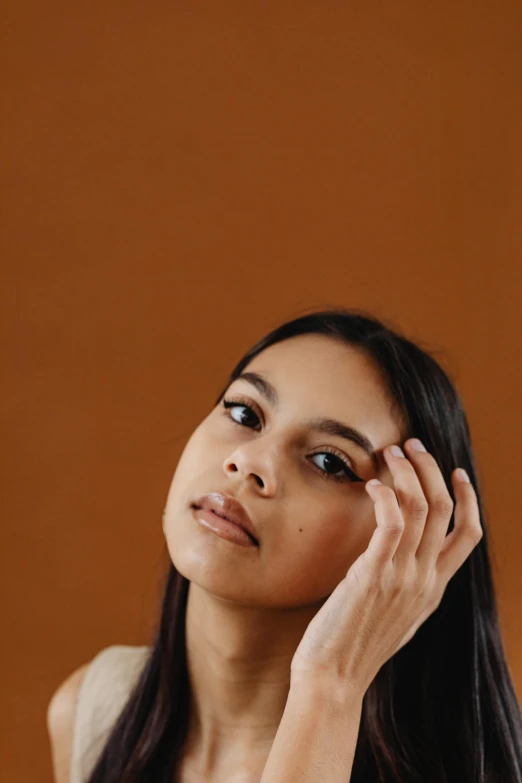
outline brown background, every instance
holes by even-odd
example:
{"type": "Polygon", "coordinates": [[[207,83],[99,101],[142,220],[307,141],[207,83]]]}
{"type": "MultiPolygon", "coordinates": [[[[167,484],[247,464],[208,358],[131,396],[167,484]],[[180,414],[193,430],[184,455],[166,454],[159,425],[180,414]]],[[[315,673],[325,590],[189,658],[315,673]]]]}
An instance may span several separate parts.
{"type": "Polygon", "coordinates": [[[338,305],[368,309],[435,349],[458,385],[468,411],[489,518],[496,583],[506,650],[518,691],[522,695],[520,456],[520,272],[522,184],[522,5],[518,2],[208,2],[42,3],[8,0],[3,10],[2,409],[4,440],[2,471],[2,672],[1,780],[51,781],[45,721],[47,702],[61,680],[105,645],[147,642],[166,561],[160,520],[173,471],[187,437],[208,411],[233,362],[268,329],[308,308],[338,305]]]}

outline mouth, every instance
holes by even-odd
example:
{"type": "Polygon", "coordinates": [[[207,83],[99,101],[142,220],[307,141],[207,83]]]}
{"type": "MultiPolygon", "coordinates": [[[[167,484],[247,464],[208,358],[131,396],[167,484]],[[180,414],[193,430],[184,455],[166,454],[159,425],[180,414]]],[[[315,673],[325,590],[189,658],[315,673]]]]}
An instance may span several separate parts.
{"type": "Polygon", "coordinates": [[[256,539],[246,530],[232,520],[218,513],[211,509],[203,508],[192,504],[193,513],[198,522],[218,536],[234,543],[249,547],[254,546],[258,547],[259,545],[256,539]]]}
{"type": "Polygon", "coordinates": [[[219,492],[210,492],[197,499],[192,505],[192,509],[204,512],[211,512],[207,519],[208,523],[214,523],[219,519],[228,524],[230,531],[239,529],[245,538],[257,546],[259,546],[256,529],[246,510],[236,498],[219,492]]]}

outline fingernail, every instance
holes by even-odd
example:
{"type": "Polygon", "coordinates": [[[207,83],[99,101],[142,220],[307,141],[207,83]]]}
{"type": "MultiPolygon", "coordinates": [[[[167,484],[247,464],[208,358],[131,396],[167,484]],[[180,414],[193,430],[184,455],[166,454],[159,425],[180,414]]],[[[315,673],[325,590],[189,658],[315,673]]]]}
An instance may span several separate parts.
{"type": "Polygon", "coordinates": [[[458,468],[456,472],[457,474],[458,479],[464,482],[470,483],[470,479],[466,471],[462,468],[458,468]]]}
{"type": "Polygon", "coordinates": [[[403,452],[399,446],[393,445],[390,449],[391,454],[398,457],[404,457],[404,453],[403,452]]]}
{"type": "Polygon", "coordinates": [[[423,444],[419,439],[415,438],[414,438],[410,440],[410,444],[413,449],[420,452],[426,452],[426,449],[423,444]]]}

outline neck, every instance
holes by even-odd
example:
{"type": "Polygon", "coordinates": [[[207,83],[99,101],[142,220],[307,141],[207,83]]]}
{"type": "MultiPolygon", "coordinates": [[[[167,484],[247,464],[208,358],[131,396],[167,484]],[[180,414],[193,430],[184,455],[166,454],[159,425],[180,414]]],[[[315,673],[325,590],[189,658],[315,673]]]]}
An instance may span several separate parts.
{"type": "Polygon", "coordinates": [[[308,624],[317,611],[317,606],[293,609],[247,606],[219,598],[191,582],[188,593],[186,619],[187,664],[190,681],[191,699],[186,755],[191,766],[209,779],[226,770],[250,769],[261,774],[283,715],[290,688],[290,670],[292,658],[308,624]]]}

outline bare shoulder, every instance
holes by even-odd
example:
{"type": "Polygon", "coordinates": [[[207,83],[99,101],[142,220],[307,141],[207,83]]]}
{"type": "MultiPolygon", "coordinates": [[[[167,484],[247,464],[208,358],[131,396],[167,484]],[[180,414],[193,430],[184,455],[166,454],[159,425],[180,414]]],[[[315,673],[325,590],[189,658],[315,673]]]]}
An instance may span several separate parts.
{"type": "Polygon", "coordinates": [[[69,783],[72,753],[73,736],[78,694],[90,662],[74,670],[58,687],[51,697],[47,709],[47,727],[51,748],[51,753],[55,783],[69,783]]]}

